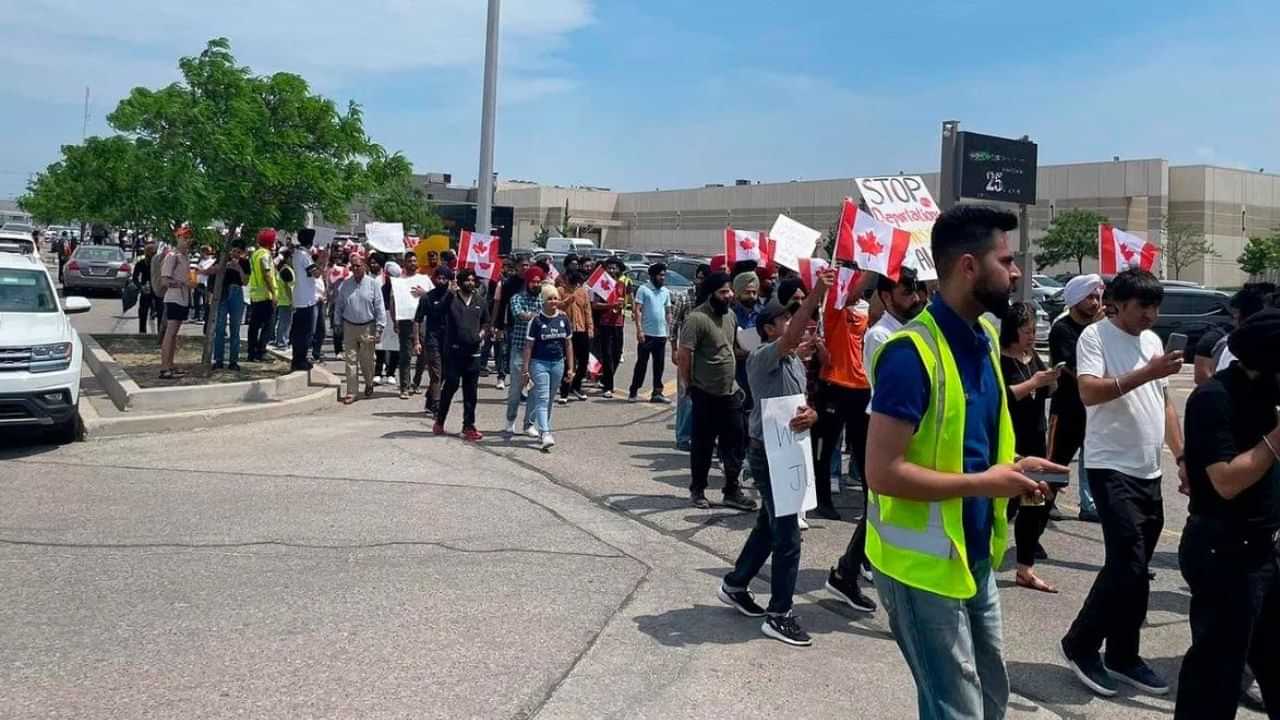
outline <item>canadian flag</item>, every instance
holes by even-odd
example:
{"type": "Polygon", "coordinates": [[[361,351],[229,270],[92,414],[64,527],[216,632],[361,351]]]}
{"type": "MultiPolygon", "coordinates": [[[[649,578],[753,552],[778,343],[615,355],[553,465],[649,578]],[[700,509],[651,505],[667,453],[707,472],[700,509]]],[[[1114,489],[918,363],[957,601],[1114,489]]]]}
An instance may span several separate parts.
{"type": "Polygon", "coordinates": [[[1138,236],[1124,231],[1107,224],[1099,224],[1099,242],[1100,274],[1114,275],[1131,268],[1139,268],[1146,271],[1151,271],[1160,253],[1160,248],[1138,236]]]}
{"type": "Polygon", "coordinates": [[[899,278],[901,267],[911,242],[911,234],[877,219],[868,212],[862,211],[847,197],[843,203],[838,229],[835,251],[835,259],[855,262],[862,271],[874,271],[896,282],[899,278]]]}
{"type": "Polygon", "coordinates": [[[461,234],[459,257],[462,267],[474,270],[478,278],[485,280],[490,280],[500,274],[502,265],[499,256],[499,242],[495,236],[475,233],[463,230],[461,234]]]}
{"type": "Polygon", "coordinates": [[[800,258],[798,262],[799,266],[799,274],[803,284],[807,292],[811,292],[816,284],[818,274],[830,266],[826,260],[819,258],[800,258]]]}
{"type": "Polygon", "coordinates": [[[761,268],[769,266],[771,241],[766,233],[761,231],[742,231],[727,227],[725,231],[725,248],[726,266],[731,269],[735,263],[746,261],[756,261],[761,268]]]}
{"type": "Polygon", "coordinates": [[[850,290],[855,284],[861,273],[857,269],[843,266],[838,269],[837,281],[832,298],[832,304],[835,309],[842,309],[846,306],[848,297],[850,290]]]}
{"type": "Polygon", "coordinates": [[[587,288],[606,302],[611,303],[616,301],[621,291],[621,284],[605,271],[604,265],[596,268],[587,281],[587,288]]]}
{"type": "Polygon", "coordinates": [[[406,249],[410,251],[414,250],[420,241],[419,236],[407,235],[404,238],[404,244],[406,249]]]}

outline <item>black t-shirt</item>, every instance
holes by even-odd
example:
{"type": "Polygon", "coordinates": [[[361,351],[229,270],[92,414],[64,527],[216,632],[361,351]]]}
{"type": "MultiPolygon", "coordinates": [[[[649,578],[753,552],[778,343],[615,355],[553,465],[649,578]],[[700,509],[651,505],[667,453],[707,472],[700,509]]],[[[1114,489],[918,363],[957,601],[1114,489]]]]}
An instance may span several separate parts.
{"type": "Polygon", "coordinates": [[[1214,326],[1205,331],[1197,342],[1194,351],[1195,358],[1215,358],[1214,353],[1215,345],[1226,335],[1226,331],[1220,327],[1214,326]]]}
{"type": "MultiPolygon", "coordinates": [[[[224,276],[221,299],[226,300],[232,291],[243,292],[241,288],[245,283],[250,274],[251,268],[248,258],[242,258],[237,261],[228,259],[227,266],[222,272],[224,276]],[[239,268],[240,272],[236,272],[233,268],[239,268]]],[[[211,289],[216,281],[216,275],[211,277],[210,282],[211,289]]]]}
{"type": "Polygon", "coordinates": [[[1014,397],[1011,387],[1030,380],[1035,373],[1046,369],[1042,360],[1033,352],[1030,364],[1007,356],[1001,355],[1001,370],[1006,385],[1010,415],[1015,433],[1015,449],[1017,454],[1025,456],[1047,457],[1047,428],[1045,412],[1045,404],[1049,396],[1048,388],[1041,388],[1020,400],[1014,397]]]}
{"type": "Polygon", "coordinates": [[[420,298],[415,315],[415,322],[423,324],[426,343],[428,347],[439,349],[443,344],[445,331],[444,302],[451,292],[447,285],[442,284],[436,286],[420,298]]]}
{"type": "Polygon", "coordinates": [[[1273,463],[1267,475],[1232,500],[1225,499],[1216,492],[1206,472],[1208,466],[1221,462],[1227,462],[1254,446],[1276,426],[1276,413],[1272,395],[1250,380],[1243,370],[1233,365],[1194,390],[1187,402],[1185,413],[1185,460],[1190,486],[1190,516],[1221,522],[1228,532],[1239,532],[1242,537],[1264,537],[1280,528],[1280,463],[1273,463]]]}
{"type": "Polygon", "coordinates": [[[495,308],[493,310],[494,326],[500,329],[505,329],[508,325],[508,310],[511,298],[525,291],[525,281],[520,276],[513,276],[501,281],[501,295],[495,308]]]}
{"type": "Polygon", "coordinates": [[[1053,395],[1049,410],[1052,414],[1084,422],[1085,416],[1085,409],[1079,395],[1079,390],[1076,378],[1077,362],[1076,353],[1078,340],[1088,325],[1079,323],[1068,313],[1054,322],[1049,333],[1050,365],[1055,367],[1060,363],[1066,363],[1066,370],[1060,374],[1057,389],[1053,395]]]}
{"type": "Polygon", "coordinates": [[[482,338],[482,329],[489,324],[490,320],[488,305],[479,292],[474,292],[468,302],[458,293],[450,292],[444,302],[445,334],[446,351],[474,354],[479,352],[482,338]]]}

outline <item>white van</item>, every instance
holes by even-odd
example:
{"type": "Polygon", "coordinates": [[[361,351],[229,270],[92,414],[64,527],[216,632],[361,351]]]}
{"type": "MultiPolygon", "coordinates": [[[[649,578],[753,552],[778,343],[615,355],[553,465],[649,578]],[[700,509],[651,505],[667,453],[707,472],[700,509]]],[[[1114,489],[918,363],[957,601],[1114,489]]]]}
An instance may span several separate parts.
{"type": "Polygon", "coordinates": [[[596,247],[592,240],[584,238],[576,238],[552,237],[547,239],[545,250],[572,253],[577,253],[589,251],[596,247]]]}

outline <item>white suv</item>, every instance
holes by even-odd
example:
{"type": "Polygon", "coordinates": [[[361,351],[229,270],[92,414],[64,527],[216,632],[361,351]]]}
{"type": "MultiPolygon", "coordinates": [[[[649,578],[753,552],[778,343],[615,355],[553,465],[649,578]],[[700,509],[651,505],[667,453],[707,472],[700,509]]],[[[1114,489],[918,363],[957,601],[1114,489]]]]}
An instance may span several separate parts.
{"type": "Polygon", "coordinates": [[[87,312],[92,305],[83,297],[67,297],[60,308],[53,283],[30,238],[16,233],[0,233],[0,427],[27,426],[52,428],[63,440],[75,439],[79,429],[78,407],[82,353],[81,340],[66,315],[87,312]]]}

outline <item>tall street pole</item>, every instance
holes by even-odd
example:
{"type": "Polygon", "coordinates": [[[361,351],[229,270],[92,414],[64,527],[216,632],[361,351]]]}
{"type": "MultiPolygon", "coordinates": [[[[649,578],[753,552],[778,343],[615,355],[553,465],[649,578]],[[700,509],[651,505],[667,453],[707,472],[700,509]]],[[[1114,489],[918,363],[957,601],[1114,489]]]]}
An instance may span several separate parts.
{"type": "Polygon", "coordinates": [[[475,227],[478,234],[489,234],[491,229],[492,203],[494,191],[493,165],[498,59],[500,0],[488,0],[487,30],[483,88],[482,119],[478,185],[477,211],[475,227]]]}

